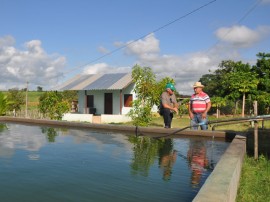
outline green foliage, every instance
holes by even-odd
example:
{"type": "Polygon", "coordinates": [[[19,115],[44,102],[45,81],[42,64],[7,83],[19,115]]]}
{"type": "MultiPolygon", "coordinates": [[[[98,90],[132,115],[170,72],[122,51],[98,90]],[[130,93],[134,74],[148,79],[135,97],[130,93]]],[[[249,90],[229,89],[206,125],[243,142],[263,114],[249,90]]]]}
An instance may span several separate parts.
{"type": "Polygon", "coordinates": [[[259,80],[257,79],[257,75],[251,72],[231,72],[226,75],[226,79],[222,83],[228,85],[229,89],[230,89],[233,91],[238,91],[242,93],[246,93],[249,92],[254,89],[257,89],[257,84],[258,86],[259,80]]]}
{"type": "Polygon", "coordinates": [[[63,97],[63,101],[64,99],[68,104],[69,102],[69,109],[71,109],[72,100],[73,101],[77,101],[78,99],[78,91],[72,90],[66,90],[62,92],[63,97]]]}
{"type": "Polygon", "coordinates": [[[5,115],[6,114],[7,106],[7,98],[1,91],[0,94],[0,116],[5,115]]]}
{"type": "Polygon", "coordinates": [[[47,128],[43,127],[42,129],[42,133],[45,133],[47,137],[48,142],[55,142],[55,139],[57,135],[58,135],[56,130],[53,128],[47,128]]]}
{"type": "Polygon", "coordinates": [[[190,99],[188,98],[186,98],[182,100],[179,106],[179,115],[182,116],[185,114],[188,114],[188,104],[190,99]]]}
{"type": "Polygon", "coordinates": [[[40,86],[37,86],[37,92],[42,92],[43,90],[44,89],[40,86]]]}
{"type": "Polygon", "coordinates": [[[270,107],[270,93],[266,92],[261,92],[260,94],[256,96],[256,98],[259,104],[259,111],[262,111],[266,113],[264,114],[269,114],[270,110],[269,111],[270,107]]]}
{"type": "Polygon", "coordinates": [[[132,174],[135,175],[148,176],[151,167],[155,162],[155,161],[158,155],[159,159],[159,166],[164,166],[163,168],[164,180],[169,180],[171,172],[170,171],[171,167],[166,165],[166,166],[162,165],[162,160],[161,160],[164,156],[168,156],[172,151],[174,143],[172,139],[156,139],[144,136],[131,136],[130,135],[129,140],[134,145],[133,149],[134,153],[133,161],[131,162],[132,174]]]}
{"type": "Polygon", "coordinates": [[[168,77],[166,77],[159,82],[156,82],[156,78],[150,67],[140,67],[139,65],[135,65],[132,70],[132,75],[133,81],[135,84],[134,92],[136,93],[137,98],[133,101],[132,105],[132,109],[129,111],[128,116],[132,117],[133,123],[134,125],[139,126],[148,126],[152,119],[152,115],[151,110],[154,105],[158,106],[160,102],[160,97],[161,93],[165,90],[166,83],[170,83],[174,84],[174,80],[168,77]]]}
{"type": "Polygon", "coordinates": [[[133,122],[133,125],[138,126],[148,126],[152,119],[151,110],[152,107],[149,105],[143,105],[142,107],[140,100],[134,100],[133,103],[133,107],[128,114],[131,118],[133,122]]]}
{"type": "Polygon", "coordinates": [[[158,153],[159,143],[160,141],[154,139],[149,137],[145,137],[139,136],[140,137],[133,136],[129,136],[129,141],[133,143],[134,146],[133,151],[134,149],[134,155],[132,163],[131,161],[132,174],[135,175],[148,176],[151,167],[154,163],[157,155],[158,153]]]}
{"type": "MultiPolygon", "coordinates": [[[[207,74],[202,76],[199,81],[206,85],[205,86],[204,90],[210,96],[212,101],[216,102],[214,97],[221,97],[226,99],[226,102],[231,101],[235,103],[235,108],[234,112],[238,112],[237,103],[242,99],[242,117],[246,111],[245,106],[245,101],[248,96],[251,103],[256,100],[261,100],[258,107],[258,114],[265,114],[269,113],[269,103],[268,99],[270,91],[270,54],[262,53],[257,54],[258,59],[256,64],[252,68],[248,63],[244,64],[240,61],[236,62],[231,60],[227,60],[223,61],[219,64],[219,68],[211,74],[207,74]]],[[[214,103],[213,107],[216,106],[221,105],[221,110],[223,104],[214,103]]]]}
{"type": "Polygon", "coordinates": [[[140,67],[139,65],[135,65],[132,70],[132,77],[135,84],[134,92],[135,92],[137,97],[136,100],[134,100],[132,105],[133,107],[128,114],[132,119],[135,126],[147,126],[150,122],[152,118],[151,113],[151,109],[155,103],[156,91],[156,85],[155,76],[150,67],[140,67]]]}
{"type": "Polygon", "coordinates": [[[170,77],[166,77],[160,80],[160,81],[156,83],[156,91],[154,103],[158,106],[160,103],[160,96],[161,94],[165,89],[166,84],[170,83],[175,85],[175,81],[171,78],[170,77]]]}
{"type": "Polygon", "coordinates": [[[6,124],[4,123],[0,123],[0,132],[2,132],[6,130],[8,130],[8,128],[6,124]]]}
{"type": "Polygon", "coordinates": [[[155,79],[155,75],[152,71],[150,67],[140,67],[139,65],[135,65],[132,70],[132,76],[133,80],[135,83],[135,87],[134,91],[136,94],[138,99],[142,101],[142,105],[148,105],[148,104],[152,105],[153,103],[154,92],[156,88],[155,87],[156,83],[155,79]]]}
{"type": "Polygon", "coordinates": [[[11,110],[9,111],[15,110],[15,112],[22,109],[21,108],[21,107],[24,103],[25,105],[25,96],[23,92],[18,90],[19,89],[10,89],[7,94],[7,98],[8,102],[7,110],[11,110]]]}
{"type": "Polygon", "coordinates": [[[40,96],[38,108],[41,113],[42,113],[44,117],[48,115],[50,119],[58,120],[61,120],[64,113],[65,113],[69,111],[69,103],[65,100],[63,98],[62,94],[54,91],[44,93],[41,97],[40,96]]]}
{"type": "Polygon", "coordinates": [[[226,98],[214,96],[212,98],[211,96],[211,101],[212,107],[216,107],[218,109],[223,106],[226,106],[226,98]]]}

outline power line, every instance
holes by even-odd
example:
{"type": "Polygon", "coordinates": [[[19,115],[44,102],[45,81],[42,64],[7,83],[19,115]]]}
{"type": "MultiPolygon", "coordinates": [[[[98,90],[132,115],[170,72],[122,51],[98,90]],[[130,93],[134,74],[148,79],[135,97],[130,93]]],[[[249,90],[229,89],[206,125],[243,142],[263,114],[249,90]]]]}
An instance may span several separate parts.
{"type": "Polygon", "coordinates": [[[114,53],[119,51],[120,50],[133,44],[141,39],[146,38],[150,36],[150,34],[155,33],[165,28],[178,21],[183,19],[196,12],[204,8],[217,1],[218,0],[213,0],[191,11],[176,19],[156,29],[151,32],[140,37],[135,40],[128,43],[107,53],[101,56],[96,58],[89,62],[85,64],[74,68],[62,74],[67,74],[81,68],[100,60],[101,59],[108,56],[113,54],[114,53]]]}
{"type": "MultiPolygon", "coordinates": [[[[245,13],[244,14],[234,25],[240,24],[251,12],[255,10],[255,8],[263,1],[261,0],[257,0],[257,2],[245,13]]],[[[215,44],[206,51],[207,52],[209,52],[212,48],[216,46],[220,43],[221,39],[217,40],[215,44]]],[[[223,36],[225,39],[228,34],[229,36],[229,34],[232,30],[233,29],[229,29],[223,36]]]]}

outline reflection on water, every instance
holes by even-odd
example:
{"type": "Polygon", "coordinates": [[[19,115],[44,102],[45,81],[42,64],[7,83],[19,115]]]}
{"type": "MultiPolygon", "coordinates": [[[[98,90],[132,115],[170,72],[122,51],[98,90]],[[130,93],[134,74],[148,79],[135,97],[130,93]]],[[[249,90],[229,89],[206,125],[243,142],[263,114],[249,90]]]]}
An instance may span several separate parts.
{"type": "Polygon", "coordinates": [[[195,187],[197,187],[200,183],[202,175],[209,167],[209,161],[207,157],[207,149],[205,144],[206,143],[198,140],[190,140],[190,143],[188,152],[187,156],[189,163],[189,165],[192,171],[191,180],[192,185],[195,187]]]}
{"type": "Polygon", "coordinates": [[[7,124],[0,132],[0,197],[4,202],[15,201],[51,201],[109,201],[113,198],[117,201],[192,201],[198,191],[229,144],[222,141],[212,141],[202,138],[155,139],[146,137],[108,132],[101,132],[85,130],[65,129],[14,124],[7,124]]]}
{"type": "Polygon", "coordinates": [[[163,171],[163,179],[166,180],[170,180],[172,172],[173,167],[177,157],[177,151],[173,149],[173,143],[172,139],[165,139],[163,142],[163,143],[159,149],[159,163],[160,167],[163,171]]]}

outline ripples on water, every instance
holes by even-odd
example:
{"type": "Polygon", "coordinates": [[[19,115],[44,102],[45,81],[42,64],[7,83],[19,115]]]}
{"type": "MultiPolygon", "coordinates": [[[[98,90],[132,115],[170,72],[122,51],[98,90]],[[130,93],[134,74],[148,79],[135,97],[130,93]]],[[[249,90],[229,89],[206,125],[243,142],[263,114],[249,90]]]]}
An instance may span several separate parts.
{"type": "Polygon", "coordinates": [[[55,128],[13,124],[2,124],[5,126],[0,131],[0,193],[1,201],[9,202],[20,201],[58,202],[65,201],[125,201],[192,201],[198,191],[210,173],[229,144],[223,141],[201,138],[154,139],[147,137],[139,137],[117,133],[55,128]]]}

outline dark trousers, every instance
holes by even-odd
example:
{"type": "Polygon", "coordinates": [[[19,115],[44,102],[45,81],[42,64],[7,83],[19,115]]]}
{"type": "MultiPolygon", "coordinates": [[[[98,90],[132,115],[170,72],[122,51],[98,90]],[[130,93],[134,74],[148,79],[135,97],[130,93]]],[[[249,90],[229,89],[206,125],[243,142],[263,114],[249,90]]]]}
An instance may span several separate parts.
{"type": "Polygon", "coordinates": [[[171,128],[171,123],[173,118],[173,114],[169,109],[165,108],[161,109],[163,110],[163,116],[165,128],[171,128]]]}

